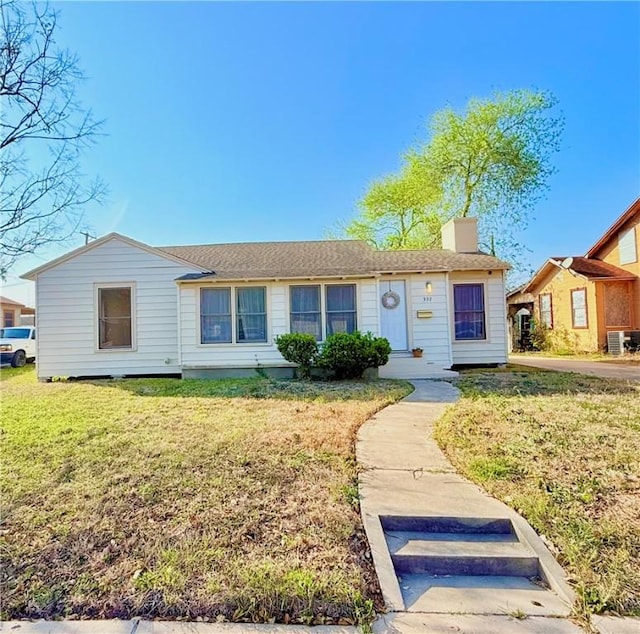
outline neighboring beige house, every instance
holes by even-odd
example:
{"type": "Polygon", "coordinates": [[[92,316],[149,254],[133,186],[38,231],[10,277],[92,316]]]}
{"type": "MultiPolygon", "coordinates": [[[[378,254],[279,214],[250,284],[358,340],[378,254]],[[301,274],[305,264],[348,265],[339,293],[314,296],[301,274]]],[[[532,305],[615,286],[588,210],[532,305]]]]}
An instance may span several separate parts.
{"type": "Polygon", "coordinates": [[[521,291],[533,297],[533,308],[536,319],[552,330],[567,333],[579,348],[585,351],[603,350],[616,345],[622,340],[635,343],[640,338],[640,197],[612,224],[584,256],[564,257],[551,257],[521,291]]]}
{"type": "Polygon", "coordinates": [[[33,324],[33,317],[35,313],[34,309],[27,307],[19,302],[0,296],[0,315],[1,319],[0,328],[33,324]]]}
{"type": "Polygon", "coordinates": [[[320,342],[333,332],[357,330],[388,338],[393,350],[389,363],[380,370],[381,376],[404,378],[429,377],[455,365],[505,363],[508,356],[503,278],[508,265],[492,256],[478,252],[476,219],[456,219],[443,228],[444,250],[377,252],[361,241],[276,242],[163,247],[154,248],[118,234],[111,233],[22,276],[35,281],[38,336],[38,376],[42,379],[58,376],[177,374],[188,376],[253,375],[258,366],[279,375],[292,375],[292,367],[279,354],[273,338],[288,332],[313,333],[320,342]],[[410,351],[418,346],[424,350],[423,358],[414,358],[410,351]]]}

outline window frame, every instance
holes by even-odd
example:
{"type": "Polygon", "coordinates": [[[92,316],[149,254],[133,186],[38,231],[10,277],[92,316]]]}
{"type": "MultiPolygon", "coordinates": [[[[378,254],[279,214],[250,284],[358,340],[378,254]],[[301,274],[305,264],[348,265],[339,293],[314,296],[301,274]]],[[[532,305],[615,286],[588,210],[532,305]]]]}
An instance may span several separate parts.
{"type": "Polygon", "coordinates": [[[618,236],[618,258],[620,266],[625,266],[637,263],[639,256],[637,242],[637,226],[633,226],[628,229],[619,233],[618,236]],[[621,243],[626,239],[628,239],[633,249],[633,259],[624,261],[622,260],[623,246],[621,243]]]}
{"type": "Polygon", "coordinates": [[[451,293],[453,324],[452,332],[453,336],[453,342],[467,343],[472,342],[488,342],[487,320],[486,283],[479,281],[470,281],[466,282],[453,283],[451,293]],[[479,313],[479,310],[456,310],[456,293],[455,289],[458,287],[481,287],[482,291],[482,313],[483,337],[458,337],[456,333],[456,313],[479,313]]]}
{"type": "Polygon", "coordinates": [[[136,283],[130,281],[122,282],[100,282],[94,283],[94,322],[95,334],[94,339],[95,347],[95,351],[99,353],[128,353],[137,351],[137,322],[136,307],[137,303],[136,294],[136,283]],[[100,291],[111,289],[123,289],[128,288],[130,292],[130,313],[131,345],[127,347],[118,347],[104,348],[100,346],[100,291]]]}
{"type": "Polygon", "coordinates": [[[15,316],[15,310],[9,309],[3,309],[3,317],[2,322],[3,320],[2,327],[5,328],[14,327],[16,326],[15,321],[16,321],[15,316]],[[11,317],[11,322],[9,325],[7,322],[7,317],[9,314],[11,317]]]}
{"type": "Polygon", "coordinates": [[[354,282],[352,283],[325,283],[323,296],[324,300],[323,314],[324,320],[324,330],[323,330],[325,339],[323,341],[329,336],[329,329],[328,327],[329,321],[328,317],[330,313],[353,313],[354,319],[354,328],[352,332],[358,332],[358,285],[354,282]],[[328,306],[328,289],[332,287],[352,287],[354,291],[354,309],[349,311],[341,310],[335,310],[329,311],[328,306]]]}
{"type": "Polygon", "coordinates": [[[572,327],[574,329],[585,330],[589,328],[588,303],[587,295],[587,291],[586,287],[578,287],[570,290],[571,311],[572,327]],[[574,293],[579,291],[583,292],[584,296],[585,325],[576,325],[575,314],[574,293]]]}
{"type": "Polygon", "coordinates": [[[288,288],[289,288],[288,298],[289,304],[288,308],[289,320],[289,333],[294,334],[306,334],[304,333],[298,333],[293,331],[293,315],[300,315],[317,314],[319,323],[319,337],[316,337],[316,341],[320,342],[324,341],[324,334],[326,330],[323,317],[323,293],[322,284],[289,284],[288,288]],[[318,311],[298,311],[294,312],[292,309],[293,305],[292,296],[294,288],[314,288],[317,290],[318,306],[318,311]]]}
{"type": "Polygon", "coordinates": [[[538,306],[540,318],[540,323],[548,329],[553,330],[554,326],[553,303],[553,297],[552,293],[540,293],[538,297],[538,306]],[[543,319],[542,300],[543,297],[549,297],[549,324],[545,324],[543,319]]]}
{"type": "Polygon", "coordinates": [[[222,346],[245,347],[264,347],[273,345],[271,329],[270,309],[271,305],[271,297],[270,286],[266,284],[246,283],[248,284],[227,284],[204,284],[197,286],[196,315],[196,326],[195,343],[197,347],[207,348],[213,346],[224,347],[222,346]],[[231,323],[231,341],[219,342],[202,342],[202,315],[201,294],[202,290],[211,289],[224,289],[229,289],[230,293],[231,323]],[[265,293],[266,340],[262,341],[237,341],[237,289],[243,288],[263,288],[265,293]]]}
{"type": "MultiPolygon", "coordinates": [[[[199,343],[202,345],[226,345],[233,343],[234,327],[233,305],[234,297],[232,286],[211,286],[209,287],[200,287],[198,294],[198,313],[199,335],[199,343]],[[230,339],[227,341],[203,341],[203,337],[202,320],[203,316],[202,309],[202,298],[203,292],[208,290],[227,291],[229,294],[229,325],[230,339]]],[[[215,315],[223,315],[223,313],[215,313],[215,315]]]]}
{"type": "Polygon", "coordinates": [[[240,286],[234,288],[235,302],[235,333],[232,332],[232,336],[235,334],[235,343],[240,344],[262,344],[268,342],[268,325],[267,286],[240,286]],[[264,339],[246,340],[239,340],[240,322],[241,316],[264,316],[264,339]],[[239,291],[246,290],[255,290],[257,289],[263,291],[264,307],[264,312],[256,313],[240,313],[239,291]]]}

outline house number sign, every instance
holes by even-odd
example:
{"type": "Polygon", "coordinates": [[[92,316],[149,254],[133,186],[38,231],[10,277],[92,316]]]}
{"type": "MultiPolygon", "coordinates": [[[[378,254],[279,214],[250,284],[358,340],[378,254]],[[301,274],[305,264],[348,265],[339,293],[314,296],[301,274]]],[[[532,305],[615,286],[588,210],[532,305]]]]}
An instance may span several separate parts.
{"type": "Polygon", "coordinates": [[[383,307],[387,309],[394,309],[398,307],[400,303],[400,296],[394,291],[389,290],[382,295],[381,300],[383,307]]]}

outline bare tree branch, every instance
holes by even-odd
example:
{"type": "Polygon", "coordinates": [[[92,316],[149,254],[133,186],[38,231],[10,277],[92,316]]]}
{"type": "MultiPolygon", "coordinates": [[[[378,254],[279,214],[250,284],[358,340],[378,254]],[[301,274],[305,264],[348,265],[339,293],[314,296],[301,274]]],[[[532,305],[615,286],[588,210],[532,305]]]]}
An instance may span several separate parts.
{"type": "Polygon", "coordinates": [[[36,2],[29,4],[15,0],[0,0],[0,273],[5,272],[22,255],[31,253],[52,242],[63,242],[76,231],[82,221],[85,206],[92,202],[101,202],[106,192],[101,180],[87,181],[81,169],[82,152],[92,144],[100,133],[102,122],[95,120],[90,110],[84,109],[76,98],[76,87],[84,78],[75,55],[58,47],[55,41],[58,14],[49,5],[36,2]]]}

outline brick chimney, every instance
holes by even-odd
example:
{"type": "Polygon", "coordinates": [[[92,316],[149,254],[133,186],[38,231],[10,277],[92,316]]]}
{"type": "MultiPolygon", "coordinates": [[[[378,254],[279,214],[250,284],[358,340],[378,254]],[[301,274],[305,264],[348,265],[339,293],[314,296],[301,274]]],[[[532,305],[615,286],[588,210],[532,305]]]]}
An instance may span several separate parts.
{"type": "Polygon", "coordinates": [[[477,218],[473,217],[466,217],[462,218],[453,218],[441,227],[442,248],[450,250],[460,253],[474,253],[478,251],[478,241],[477,218]]]}

